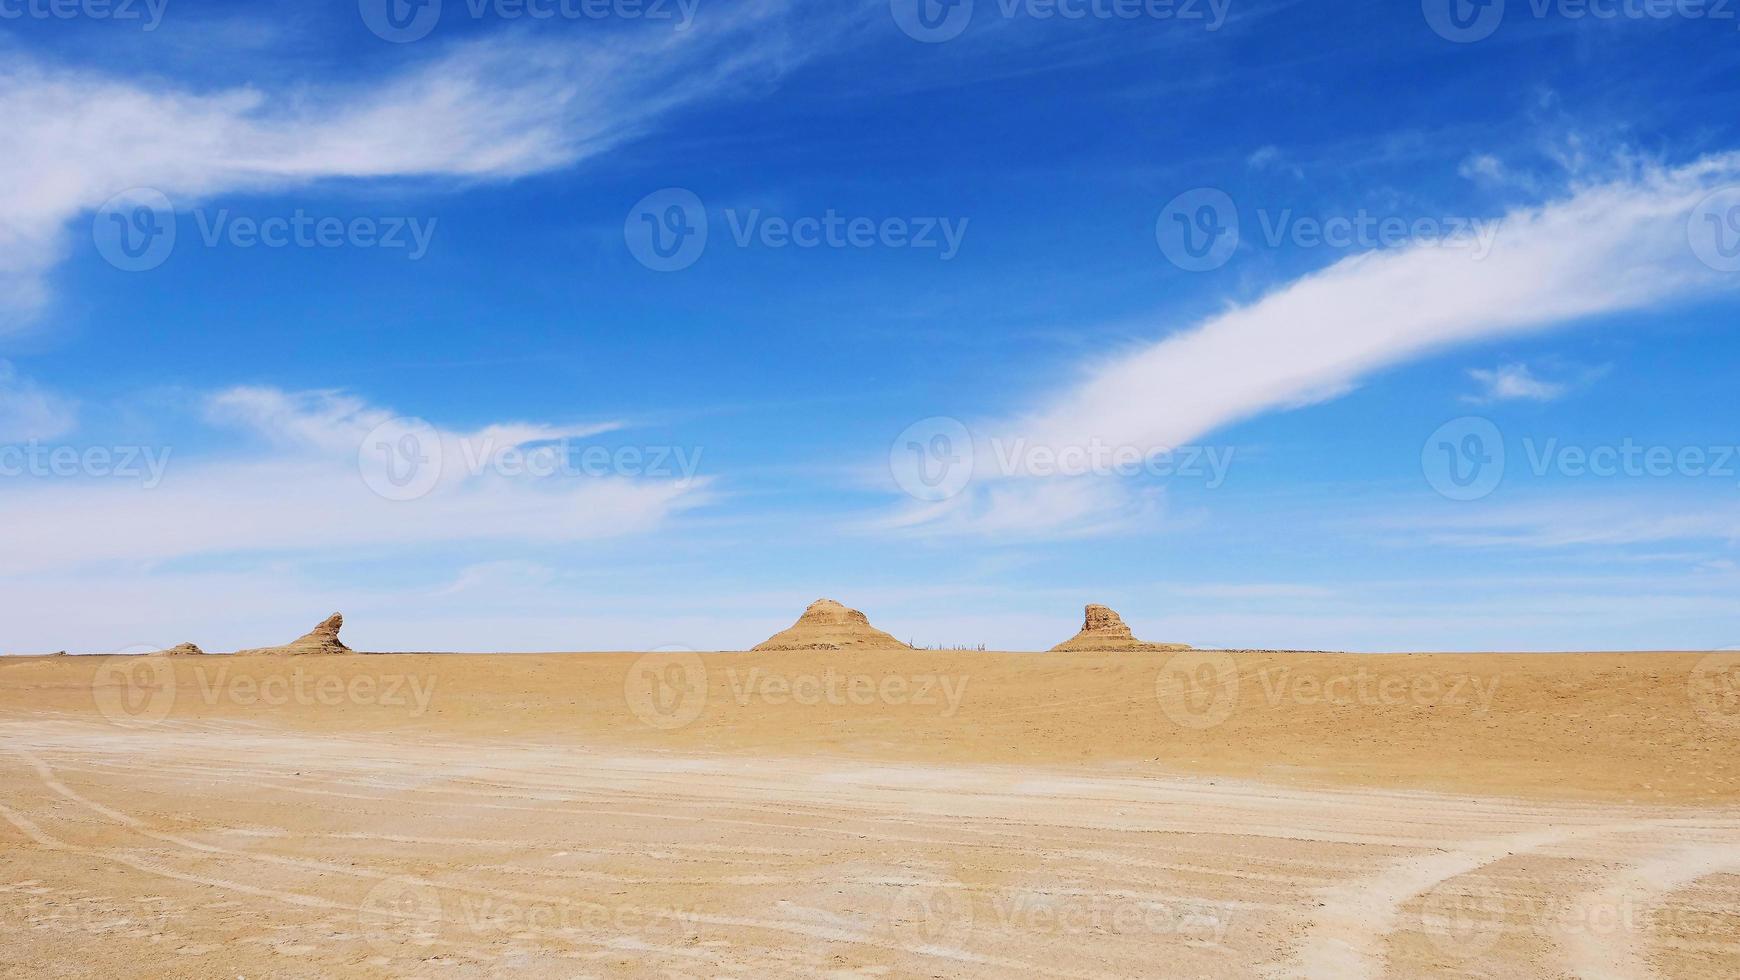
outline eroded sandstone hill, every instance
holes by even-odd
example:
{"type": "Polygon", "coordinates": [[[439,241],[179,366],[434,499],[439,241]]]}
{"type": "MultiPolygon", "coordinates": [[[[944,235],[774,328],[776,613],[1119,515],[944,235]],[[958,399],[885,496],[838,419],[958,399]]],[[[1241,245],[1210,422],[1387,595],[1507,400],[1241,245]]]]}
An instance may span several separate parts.
{"type": "Polygon", "coordinates": [[[909,647],[889,634],[873,627],[863,613],[830,599],[821,599],[811,604],[794,625],[753,648],[756,652],[806,650],[901,649],[909,647]]]}
{"type": "Polygon", "coordinates": [[[1164,652],[1190,650],[1190,646],[1179,644],[1150,643],[1135,639],[1132,631],[1115,611],[1104,605],[1091,604],[1086,606],[1083,629],[1073,638],[1052,648],[1052,652],[1089,651],[1115,651],[1164,652]]]}
{"type": "Polygon", "coordinates": [[[281,646],[237,651],[237,656],[286,656],[347,654],[352,652],[338,637],[343,624],[342,614],[335,613],[307,634],[288,644],[281,646]]]}

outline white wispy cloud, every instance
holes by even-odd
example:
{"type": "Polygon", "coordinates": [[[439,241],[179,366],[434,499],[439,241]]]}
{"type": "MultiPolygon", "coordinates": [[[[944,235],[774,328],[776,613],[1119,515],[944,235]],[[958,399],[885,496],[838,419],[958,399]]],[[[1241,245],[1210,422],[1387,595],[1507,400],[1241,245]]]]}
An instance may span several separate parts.
{"type": "Polygon", "coordinates": [[[1247,167],[1253,171],[1279,173],[1302,179],[1304,175],[1303,169],[1285,156],[1279,148],[1273,145],[1265,145],[1250,154],[1246,159],[1247,167]]]}
{"type": "MultiPolygon", "coordinates": [[[[335,454],[356,453],[369,432],[396,418],[390,411],[368,404],[359,397],[340,391],[287,392],[265,386],[237,386],[207,397],[203,406],[206,419],[214,424],[245,429],[283,447],[307,449],[335,454]]],[[[504,448],[565,439],[578,439],[623,428],[621,421],[561,425],[510,423],[493,425],[457,438],[472,446],[504,448]]]]}
{"type": "Polygon", "coordinates": [[[1728,154],[1676,169],[1652,169],[1627,180],[1583,187],[1561,201],[1506,214],[1489,258],[1475,262],[1467,251],[1425,245],[1355,256],[1168,338],[1090,366],[1087,379],[1011,427],[1057,447],[1103,442],[1144,447],[1180,446],[1222,426],[1298,400],[1314,392],[1333,391],[1379,370],[1457,345],[1537,330],[1585,318],[1633,309],[1736,282],[1702,265],[1687,244],[1687,223],[1695,206],[1716,188],[1740,180],[1740,154],[1728,154]]]}
{"type": "Polygon", "coordinates": [[[212,423],[235,427],[251,437],[256,448],[207,459],[177,459],[171,445],[159,480],[90,475],[69,478],[39,474],[0,485],[0,512],[29,517],[0,525],[0,574],[109,562],[155,563],[188,556],[273,553],[337,555],[382,553],[448,543],[496,541],[544,544],[604,539],[653,531],[675,513],[707,501],[707,479],[679,473],[596,473],[551,459],[551,466],[502,465],[504,454],[563,439],[581,440],[616,424],[565,426],[509,423],[469,432],[401,426],[392,412],[335,392],[289,393],[267,388],[238,388],[209,397],[205,413],[212,423]],[[403,458],[393,457],[408,434],[418,438],[403,458]],[[394,483],[389,477],[408,473],[419,479],[394,483]]]}
{"type": "Polygon", "coordinates": [[[1224,599],[1301,600],[1319,600],[1333,598],[1338,594],[1334,589],[1319,585],[1300,583],[1230,583],[1186,584],[1173,587],[1172,591],[1181,596],[1196,598],[1224,599]]]}
{"type": "Polygon", "coordinates": [[[1547,381],[1536,377],[1528,364],[1512,363],[1492,369],[1472,369],[1467,373],[1483,387],[1478,395],[1468,396],[1468,400],[1480,403],[1510,400],[1550,401],[1562,397],[1569,389],[1569,385],[1561,382],[1547,381]]]}
{"type": "Polygon", "coordinates": [[[865,529],[876,532],[914,532],[929,536],[963,536],[985,538],[1078,538],[1120,533],[1151,525],[1164,509],[1164,497],[1157,491],[1129,492],[1114,483],[1088,475],[1065,479],[1002,482],[974,488],[943,501],[917,504],[866,522],[865,529]]]}
{"type": "Polygon", "coordinates": [[[1549,362],[1545,377],[1540,376],[1535,368],[1521,362],[1510,362],[1491,369],[1469,369],[1468,376],[1482,387],[1479,392],[1461,396],[1464,402],[1481,405],[1504,401],[1522,400],[1544,402],[1556,400],[1599,381],[1613,371],[1613,364],[1581,365],[1549,362]]]}
{"type": "MultiPolygon", "coordinates": [[[[1546,329],[1606,314],[1636,310],[1740,283],[1702,264],[1688,244],[1688,223],[1696,206],[1718,188],[1740,182],[1740,153],[1710,156],[1680,167],[1644,166],[1621,178],[1575,186],[1559,199],[1503,215],[1490,255],[1478,260],[1467,250],[1423,244],[1354,256],[1145,346],[1124,350],[1085,366],[1085,378],[1023,416],[976,427],[1004,444],[1018,440],[1049,451],[1026,458],[1049,459],[1074,447],[1101,445],[1150,451],[1189,444],[1216,430],[1257,415],[1336,397],[1375,372],[1460,345],[1546,329]]],[[[995,484],[998,479],[1041,479],[1043,474],[1002,471],[985,464],[977,472],[994,475],[967,491],[979,502],[905,512],[911,526],[975,511],[992,523],[998,497],[1022,499],[995,484]]],[[[977,457],[987,461],[992,451],[981,443],[977,457]]]]}
{"type": "Polygon", "coordinates": [[[426,62],[392,77],[343,86],[309,85],[279,92],[250,87],[198,92],[166,81],[121,80],[87,67],[67,68],[13,57],[0,69],[0,278],[0,328],[26,323],[51,298],[47,275],[67,254],[78,234],[74,222],[122,191],[149,186],[181,208],[226,193],[292,188],[322,179],[447,177],[496,180],[557,168],[600,154],[648,130],[674,109],[723,97],[782,73],[797,57],[780,0],[763,0],[722,9],[694,30],[612,34],[548,40],[517,32],[448,47],[426,62]]]}
{"type": "Polygon", "coordinates": [[[1499,184],[1510,180],[1510,172],[1499,158],[1491,154],[1482,153],[1470,156],[1461,163],[1458,169],[1459,175],[1467,179],[1481,182],[1499,184]]]}
{"type": "Polygon", "coordinates": [[[73,431],[77,424],[77,407],[72,401],[57,395],[18,374],[8,361],[0,360],[0,444],[57,439],[73,431]]]}
{"type": "Polygon", "coordinates": [[[1461,509],[1449,514],[1415,514],[1386,520],[1382,525],[1407,535],[1410,540],[1463,548],[1502,548],[1557,549],[1581,547],[1616,547],[1652,544],[1697,542],[1731,549],[1740,539],[1740,506],[1723,503],[1704,503],[1654,498],[1630,498],[1601,500],[1566,499],[1461,509]]]}

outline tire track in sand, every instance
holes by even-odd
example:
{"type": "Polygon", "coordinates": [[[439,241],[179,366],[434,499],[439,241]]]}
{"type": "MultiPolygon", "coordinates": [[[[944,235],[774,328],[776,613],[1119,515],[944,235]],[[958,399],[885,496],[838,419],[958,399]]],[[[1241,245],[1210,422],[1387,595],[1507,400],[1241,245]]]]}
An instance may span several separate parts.
{"type": "MultiPolygon", "coordinates": [[[[1315,915],[1310,932],[1291,963],[1271,971],[1272,977],[1308,980],[1378,980],[1385,972],[1385,940],[1397,929],[1402,906],[1450,880],[1513,856],[1556,845],[1615,835],[1708,825],[1706,819],[1682,818],[1551,828],[1505,836],[1450,850],[1403,859],[1378,872],[1320,892],[1323,909],[1315,915]]],[[[1584,955],[1602,958],[1604,950],[1584,955]]]]}
{"type": "Polygon", "coordinates": [[[1631,980],[1657,976],[1648,961],[1644,941],[1648,936],[1647,921],[1638,916],[1663,905],[1671,894],[1708,876],[1740,871],[1740,842],[1730,840],[1725,843],[1698,843],[1681,847],[1634,865],[1613,876],[1606,888],[1585,893],[1574,900],[1572,920],[1579,928],[1560,932],[1559,941],[1564,969],[1583,980],[1631,980]],[[1595,927],[1600,921],[1611,921],[1615,927],[1609,930],[1595,927]]]}
{"type": "MultiPolygon", "coordinates": [[[[140,834],[193,851],[296,868],[377,880],[397,879],[429,889],[466,892],[517,902],[550,902],[548,895],[469,885],[436,882],[416,875],[400,875],[322,861],[266,855],[220,847],[153,830],[137,818],[84,797],[57,779],[49,766],[24,749],[8,745],[7,750],[31,767],[46,787],[57,794],[140,834]]],[[[690,912],[686,913],[693,922],[724,927],[765,930],[801,936],[807,939],[861,945],[930,958],[996,968],[1032,976],[1046,975],[1078,980],[1121,980],[1117,975],[1051,968],[1012,959],[925,944],[894,942],[852,930],[820,927],[804,923],[690,912]]],[[[299,904],[317,902],[319,907],[343,911],[362,911],[359,907],[318,899],[159,869],[120,856],[55,841],[57,848],[115,861],[151,873],[299,904]]],[[[0,807],[0,815],[40,843],[53,840],[12,810],[0,807]]]]}

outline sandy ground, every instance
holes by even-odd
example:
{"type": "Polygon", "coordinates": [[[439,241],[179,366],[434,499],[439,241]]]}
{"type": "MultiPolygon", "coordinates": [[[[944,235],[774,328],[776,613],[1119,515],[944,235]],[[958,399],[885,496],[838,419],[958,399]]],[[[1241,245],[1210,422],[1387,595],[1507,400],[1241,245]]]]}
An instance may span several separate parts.
{"type": "Polygon", "coordinates": [[[1724,655],[1018,655],[907,653],[243,658],[64,658],[0,662],[0,976],[519,976],[580,977],[1740,977],[1740,657],[1724,655]]]}

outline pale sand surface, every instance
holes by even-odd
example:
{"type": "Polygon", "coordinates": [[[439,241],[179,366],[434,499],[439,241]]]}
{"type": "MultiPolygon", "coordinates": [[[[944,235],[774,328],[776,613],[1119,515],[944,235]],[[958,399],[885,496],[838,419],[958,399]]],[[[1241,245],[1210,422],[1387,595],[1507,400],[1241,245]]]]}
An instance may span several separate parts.
{"type": "Polygon", "coordinates": [[[775,654],[240,658],[64,658],[0,663],[0,976],[1088,977],[1740,977],[1740,709],[1720,686],[1730,662],[1691,655],[1198,655],[1015,655],[895,651],[775,654]]]}

